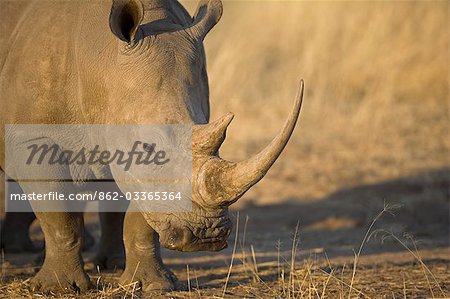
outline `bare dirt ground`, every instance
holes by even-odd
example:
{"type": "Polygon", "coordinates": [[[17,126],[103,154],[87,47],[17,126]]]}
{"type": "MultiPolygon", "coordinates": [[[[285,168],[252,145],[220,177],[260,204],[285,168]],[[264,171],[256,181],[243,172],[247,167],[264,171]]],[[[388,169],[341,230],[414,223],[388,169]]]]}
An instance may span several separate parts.
{"type": "MultiPolygon", "coordinates": [[[[305,102],[299,126],[286,150],[262,182],[245,195],[232,209],[233,218],[238,227],[225,250],[217,253],[182,253],[163,250],[164,261],[177,273],[182,291],[163,294],[141,294],[137,287],[116,285],[115,279],[121,272],[98,273],[91,261],[96,248],[84,253],[87,270],[99,289],[79,298],[167,297],[184,298],[450,298],[450,261],[449,200],[450,196],[449,79],[449,7],[447,2],[310,2],[288,1],[226,1],[222,20],[206,40],[211,88],[212,119],[217,118],[229,110],[236,114],[221,155],[231,160],[239,160],[257,152],[276,134],[289,110],[299,77],[304,77],[306,84],[305,102]]],[[[0,298],[34,298],[59,297],[51,294],[34,294],[27,290],[28,281],[39,267],[33,263],[36,255],[3,255],[0,283],[0,298]]],[[[96,215],[87,215],[87,229],[99,240],[99,227],[96,215]]],[[[33,240],[42,244],[42,235],[36,222],[31,229],[33,240]]],[[[196,1],[181,1],[193,11],[196,1]]]]}

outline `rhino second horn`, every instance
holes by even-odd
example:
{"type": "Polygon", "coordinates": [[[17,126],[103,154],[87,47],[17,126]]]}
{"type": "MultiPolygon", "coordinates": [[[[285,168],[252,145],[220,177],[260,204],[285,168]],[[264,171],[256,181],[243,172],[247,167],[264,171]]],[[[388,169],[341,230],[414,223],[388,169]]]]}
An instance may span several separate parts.
{"type": "Polygon", "coordinates": [[[228,112],[227,114],[213,122],[208,124],[198,125],[193,125],[192,140],[192,149],[194,155],[205,155],[209,156],[216,155],[220,147],[224,141],[226,136],[226,131],[229,125],[234,117],[234,113],[228,112]]]}
{"type": "Polygon", "coordinates": [[[240,198],[243,194],[264,177],[267,172],[279,156],[285,147],[292,134],[299,116],[302,104],[304,89],[304,83],[301,79],[300,84],[295,100],[294,106],[286,122],[281,130],[268,146],[256,155],[244,161],[236,163],[228,162],[228,166],[225,171],[219,172],[222,175],[220,181],[222,185],[221,188],[226,195],[227,199],[226,205],[230,205],[240,198]]]}

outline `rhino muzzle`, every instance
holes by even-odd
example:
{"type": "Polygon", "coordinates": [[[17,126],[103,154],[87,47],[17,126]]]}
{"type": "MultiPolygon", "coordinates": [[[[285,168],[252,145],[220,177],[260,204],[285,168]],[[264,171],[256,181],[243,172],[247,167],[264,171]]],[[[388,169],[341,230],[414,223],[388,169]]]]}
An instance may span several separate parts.
{"type": "Polygon", "coordinates": [[[227,247],[227,240],[232,228],[231,223],[223,227],[211,228],[202,228],[194,229],[188,226],[180,227],[173,227],[160,235],[160,243],[165,247],[169,249],[188,252],[197,251],[218,251],[227,247]]]}
{"type": "Polygon", "coordinates": [[[227,247],[227,240],[231,232],[232,226],[227,209],[216,209],[207,211],[194,203],[192,212],[188,212],[168,214],[163,214],[156,215],[152,213],[143,213],[144,216],[148,223],[158,232],[160,244],[169,249],[188,252],[193,251],[218,251],[227,247]]]}

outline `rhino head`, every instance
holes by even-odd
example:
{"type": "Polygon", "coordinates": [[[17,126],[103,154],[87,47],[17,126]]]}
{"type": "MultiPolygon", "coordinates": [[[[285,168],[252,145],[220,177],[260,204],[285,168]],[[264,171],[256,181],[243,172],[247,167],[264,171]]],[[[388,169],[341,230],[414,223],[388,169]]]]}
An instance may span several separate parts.
{"type": "Polygon", "coordinates": [[[206,35],[219,20],[222,14],[222,4],[220,0],[202,1],[193,20],[184,21],[169,14],[173,11],[174,1],[149,1],[150,5],[168,13],[161,17],[143,21],[148,9],[138,0],[114,0],[109,23],[111,30],[122,42],[119,60],[126,67],[130,61],[140,60],[140,67],[135,67],[130,71],[136,80],[127,86],[127,97],[132,98],[152,97],[156,101],[167,101],[171,107],[167,111],[153,103],[151,109],[157,110],[159,114],[152,113],[143,105],[132,115],[133,121],[146,122],[151,114],[154,123],[189,123],[193,125],[192,136],[192,212],[170,213],[143,212],[144,217],[149,224],[159,235],[161,244],[167,248],[183,251],[211,250],[216,251],[225,248],[232,227],[227,208],[239,199],[245,192],[262,179],[281,153],[290,138],[299,115],[303,96],[303,81],[301,81],[298,93],[292,111],[282,129],[269,145],[255,156],[240,162],[230,162],[219,157],[219,149],[226,137],[226,131],[234,116],[231,112],[209,124],[209,95],[203,41],[206,35]]]}

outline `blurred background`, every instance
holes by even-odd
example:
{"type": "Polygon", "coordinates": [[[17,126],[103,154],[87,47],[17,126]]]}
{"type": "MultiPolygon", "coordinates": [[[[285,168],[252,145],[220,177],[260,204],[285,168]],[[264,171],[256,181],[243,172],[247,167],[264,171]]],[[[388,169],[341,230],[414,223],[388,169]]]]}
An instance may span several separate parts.
{"type": "MultiPolygon", "coordinates": [[[[261,204],[284,198],[316,199],[346,187],[395,179],[449,166],[449,34],[448,1],[379,1],[375,2],[337,1],[225,1],[223,18],[206,39],[206,47],[211,90],[212,120],[229,111],[235,112],[236,117],[229,131],[222,155],[231,159],[242,159],[256,152],[269,142],[281,127],[290,110],[300,77],[305,79],[306,89],[301,119],[293,137],[286,150],[265,179],[246,195],[244,201],[252,199],[261,204]]],[[[197,1],[181,1],[194,12],[197,1]]]]}

